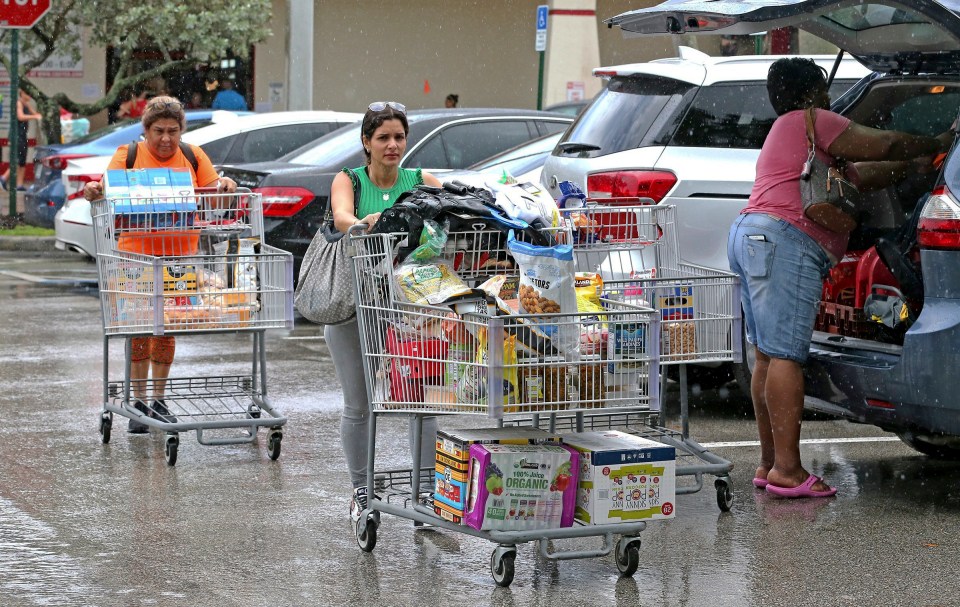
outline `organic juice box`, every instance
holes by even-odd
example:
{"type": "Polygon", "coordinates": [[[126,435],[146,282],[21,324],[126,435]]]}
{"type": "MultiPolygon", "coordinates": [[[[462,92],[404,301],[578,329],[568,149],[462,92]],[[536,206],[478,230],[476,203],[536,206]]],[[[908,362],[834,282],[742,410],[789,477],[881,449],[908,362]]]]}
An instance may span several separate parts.
{"type": "Polygon", "coordinates": [[[579,463],[579,456],[576,450],[566,446],[538,445],[473,444],[470,448],[470,465],[468,485],[467,506],[463,523],[480,530],[531,530],[567,527],[573,524],[579,463]]]}
{"type": "Polygon", "coordinates": [[[446,519],[457,523],[461,523],[466,503],[470,445],[475,444],[515,444],[522,445],[551,443],[560,444],[560,436],[533,428],[503,428],[452,430],[447,431],[441,430],[437,432],[434,507],[436,513],[446,519]]]}
{"type": "Polygon", "coordinates": [[[597,524],[673,518],[675,509],[675,449],[661,443],[615,430],[566,434],[562,437],[565,443],[580,453],[579,485],[577,495],[576,519],[584,523],[597,524]]]}

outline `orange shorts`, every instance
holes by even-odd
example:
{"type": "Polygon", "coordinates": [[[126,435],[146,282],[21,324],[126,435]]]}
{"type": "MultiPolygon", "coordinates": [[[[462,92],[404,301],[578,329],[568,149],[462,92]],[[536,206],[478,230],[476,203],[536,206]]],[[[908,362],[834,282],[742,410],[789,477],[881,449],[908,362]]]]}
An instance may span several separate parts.
{"type": "Polygon", "coordinates": [[[131,362],[137,362],[149,359],[153,362],[161,364],[172,364],[175,353],[175,338],[171,336],[151,336],[147,337],[135,337],[131,339],[131,362]]]}

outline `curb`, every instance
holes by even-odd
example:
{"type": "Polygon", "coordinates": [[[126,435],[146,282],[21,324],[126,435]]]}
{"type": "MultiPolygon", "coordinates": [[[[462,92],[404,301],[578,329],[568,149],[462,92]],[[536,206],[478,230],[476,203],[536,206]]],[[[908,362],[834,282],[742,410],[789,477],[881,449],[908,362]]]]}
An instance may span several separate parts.
{"type": "Polygon", "coordinates": [[[0,236],[0,251],[5,251],[25,253],[39,253],[44,255],[74,257],[80,258],[79,255],[70,251],[61,251],[55,247],[56,238],[51,236],[45,237],[17,236],[0,236]]]}

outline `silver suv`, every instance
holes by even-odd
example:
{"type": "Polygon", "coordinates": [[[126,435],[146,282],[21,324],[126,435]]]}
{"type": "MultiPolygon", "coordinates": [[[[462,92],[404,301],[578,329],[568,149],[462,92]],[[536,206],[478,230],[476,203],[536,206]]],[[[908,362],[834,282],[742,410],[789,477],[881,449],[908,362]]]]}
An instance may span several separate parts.
{"type": "MultiPolygon", "coordinates": [[[[867,195],[862,221],[851,237],[846,255],[826,280],[805,374],[806,408],[838,415],[895,433],[908,445],[930,456],[960,460],[960,407],[955,382],[960,340],[960,147],[954,143],[938,176],[913,175],[900,185],[867,195]],[[891,318],[883,313],[884,305],[898,312],[891,318]]],[[[792,25],[831,42],[875,72],[834,102],[832,109],[865,126],[928,135],[944,132],[960,113],[960,0],[872,0],[868,2],[825,0],[752,0],[748,2],[712,2],[701,0],[671,0],[660,5],[627,13],[607,21],[627,31],[642,34],[749,34],[792,25]]],[[[724,150],[723,154],[684,164],[685,174],[733,174],[738,150],[724,150]]],[[[693,223],[688,212],[686,243],[702,238],[725,243],[730,222],[716,219],[709,231],[688,232],[708,225],[704,221],[693,223]]],[[[667,195],[681,210],[686,200],[677,195],[683,176],[667,195]]],[[[742,112],[754,111],[755,103],[742,102],[742,112]]],[[[662,167],[664,152],[653,166],[662,167]]],[[[715,187],[700,192],[719,193],[715,187]]]]}
{"type": "MultiPolygon", "coordinates": [[[[559,182],[570,180],[580,185],[590,198],[637,205],[637,198],[676,206],[681,258],[687,262],[727,271],[726,230],[716,226],[729,226],[746,203],[754,181],[756,160],[765,137],[776,117],[766,91],[767,70],[777,56],[710,57],[692,48],[680,47],[679,57],[593,70],[595,75],[609,80],[606,87],[566,132],[544,165],[541,180],[555,199],[560,199],[559,182]]],[[[831,91],[833,99],[871,72],[853,59],[841,60],[831,91]]],[[[832,56],[813,56],[816,62],[831,72],[836,58],[832,56]]]]}

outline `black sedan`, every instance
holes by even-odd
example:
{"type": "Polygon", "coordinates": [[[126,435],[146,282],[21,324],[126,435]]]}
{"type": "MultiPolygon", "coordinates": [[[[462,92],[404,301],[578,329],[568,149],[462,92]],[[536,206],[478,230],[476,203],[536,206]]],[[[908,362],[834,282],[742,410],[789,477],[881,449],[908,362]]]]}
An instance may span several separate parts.
{"type": "MultiPolygon", "coordinates": [[[[360,139],[360,124],[344,127],[292,152],[276,161],[223,167],[224,173],[240,185],[261,193],[263,198],[265,238],[271,245],[293,252],[297,275],[302,257],[321,224],[327,208],[333,178],[342,169],[363,166],[365,162],[360,139]]],[[[406,154],[401,163],[402,168],[420,167],[440,176],[444,170],[461,169],[523,142],[567,129],[573,118],[561,114],[526,110],[496,109],[439,109],[408,112],[410,129],[406,154]]]]}

